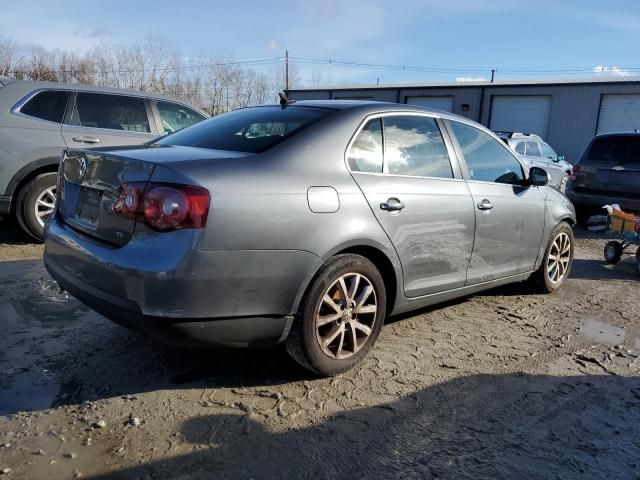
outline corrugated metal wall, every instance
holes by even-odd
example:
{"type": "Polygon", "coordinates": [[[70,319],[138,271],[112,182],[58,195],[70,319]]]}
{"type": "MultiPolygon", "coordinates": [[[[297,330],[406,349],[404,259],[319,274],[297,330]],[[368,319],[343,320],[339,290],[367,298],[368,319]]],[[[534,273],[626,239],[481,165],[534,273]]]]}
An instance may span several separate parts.
{"type": "Polygon", "coordinates": [[[492,97],[500,95],[544,95],[552,97],[548,131],[546,140],[560,154],[564,154],[569,162],[575,162],[596,132],[602,94],[640,94],[640,83],[603,83],[593,84],[574,84],[522,85],[514,86],[502,85],[407,88],[389,88],[385,87],[347,90],[343,89],[329,90],[290,90],[291,97],[298,99],[368,99],[380,101],[406,103],[407,96],[452,96],[454,112],[472,119],[488,126],[490,121],[492,97]],[[462,106],[468,106],[468,110],[464,110],[462,106]]]}

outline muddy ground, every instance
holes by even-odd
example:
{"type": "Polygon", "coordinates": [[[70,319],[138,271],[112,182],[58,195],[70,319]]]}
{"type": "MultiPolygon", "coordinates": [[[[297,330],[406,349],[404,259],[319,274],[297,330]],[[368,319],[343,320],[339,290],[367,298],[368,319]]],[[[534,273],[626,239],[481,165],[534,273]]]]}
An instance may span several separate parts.
{"type": "Polygon", "coordinates": [[[280,350],[236,351],[178,349],[156,345],[107,321],[58,290],[43,268],[40,246],[31,245],[7,226],[0,242],[0,318],[0,469],[6,478],[322,478],[640,478],[640,285],[631,256],[613,268],[602,261],[603,240],[579,231],[573,274],[563,290],[551,296],[532,295],[516,284],[388,321],[378,344],[360,368],[339,377],[321,380],[298,367],[280,350]]]}

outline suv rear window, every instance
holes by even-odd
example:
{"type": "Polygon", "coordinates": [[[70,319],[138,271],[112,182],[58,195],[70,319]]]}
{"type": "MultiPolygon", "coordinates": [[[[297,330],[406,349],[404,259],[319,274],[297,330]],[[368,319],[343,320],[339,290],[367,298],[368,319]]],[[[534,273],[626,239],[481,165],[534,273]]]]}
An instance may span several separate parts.
{"type": "Polygon", "coordinates": [[[237,110],[204,121],[158,140],[157,144],[186,146],[254,153],[263,152],[320,120],[335,111],[333,109],[312,107],[291,106],[284,109],[275,107],[256,107],[237,110]]]}
{"type": "Polygon", "coordinates": [[[43,91],[38,93],[33,97],[24,105],[20,109],[20,113],[37,118],[54,122],[61,123],[64,115],[70,93],[65,91],[43,91]]]}
{"type": "Polygon", "coordinates": [[[608,136],[602,138],[596,139],[591,146],[587,155],[587,159],[591,161],[613,161],[621,163],[640,161],[640,137],[636,136],[608,136]]]}

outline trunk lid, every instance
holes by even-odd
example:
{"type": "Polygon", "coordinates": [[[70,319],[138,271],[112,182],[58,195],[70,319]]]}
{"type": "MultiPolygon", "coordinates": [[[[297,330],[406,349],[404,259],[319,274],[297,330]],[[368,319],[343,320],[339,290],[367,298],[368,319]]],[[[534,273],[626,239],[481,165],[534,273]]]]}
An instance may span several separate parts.
{"type": "Polygon", "coordinates": [[[136,221],[114,214],[113,207],[122,184],[134,182],[148,182],[157,168],[161,165],[170,169],[159,167],[164,171],[161,177],[170,182],[185,183],[175,180],[182,177],[176,172],[180,163],[196,161],[209,161],[246,157],[248,153],[190,147],[163,145],[142,145],[131,147],[116,147],[82,150],[70,149],[65,152],[62,159],[60,183],[58,193],[57,214],[64,222],[90,236],[116,246],[125,245],[131,238],[135,230],[136,221]]]}
{"type": "Polygon", "coordinates": [[[121,185],[128,182],[148,182],[153,172],[155,164],[112,154],[108,151],[70,150],[63,155],[59,182],[57,208],[58,215],[64,222],[90,236],[118,246],[126,244],[134,233],[135,221],[116,215],[112,209],[121,185]]]}

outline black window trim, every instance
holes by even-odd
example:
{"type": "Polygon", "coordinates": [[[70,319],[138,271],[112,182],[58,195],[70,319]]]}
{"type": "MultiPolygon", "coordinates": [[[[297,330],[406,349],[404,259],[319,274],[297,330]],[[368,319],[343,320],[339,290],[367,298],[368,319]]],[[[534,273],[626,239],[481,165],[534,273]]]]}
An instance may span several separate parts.
{"type": "Polygon", "coordinates": [[[40,88],[32,91],[20,99],[10,110],[12,114],[32,120],[35,120],[48,123],[59,126],[63,123],[69,110],[70,102],[71,98],[74,93],[72,89],[60,88],[40,88]],[[43,92],[65,92],[69,93],[66,106],[65,107],[65,111],[62,118],[62,122],[55,122],[50,120],[44,119],[23,113],[21,110],[27,103],[37,95],[43,92]]]}
{"type": "Polygon", "coordinates": [[[351,174],[360,175],[368,175],[392,177],[436,180],[449,181],[465,181],[458,156],[445,124],[443,121],[446,118],[436,113],[428,112],[420,112],[408,110],[399,110],[395,111],[377,112],[366,115],[357,128],[348,143],[344,153],[344,161],[347,169],[351,174]],[[375,172],[367,172],[355,171],[350,168],[348,162],[348,156],[350,149],[362,130],[371,120],[378,119],[382,119],[390,116],[413,116],[426,117],[434,119],[439,129],[445,145],[448,154],[453,176],[452,178],[437,177],[410,175],[396,174],[388,173],[384,149],[386,144],[385,140],[384,121],[382,121],[383,151],[383,171],[379,173],[375,172]]]}
{"type": "Polygon", "coordinates": [[[525,185],[511,184],[472,179],[461,147],[458,142],[452,130],[451,122],[456,122],[468,126],[485,133],[496,140],[516,161],[522,168],[525,182],[528,180],[529,170],[514,151],[499,138],[495,133],[488,129],[484,128],[480,128],[469,121],[461,119],[444,118],[444,123],[454,146],[460,167],[462,170],[465,181],[482,184],[495,185],[499,185],[510,188],[516,187],[529,188],[525,185]]]}

